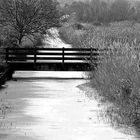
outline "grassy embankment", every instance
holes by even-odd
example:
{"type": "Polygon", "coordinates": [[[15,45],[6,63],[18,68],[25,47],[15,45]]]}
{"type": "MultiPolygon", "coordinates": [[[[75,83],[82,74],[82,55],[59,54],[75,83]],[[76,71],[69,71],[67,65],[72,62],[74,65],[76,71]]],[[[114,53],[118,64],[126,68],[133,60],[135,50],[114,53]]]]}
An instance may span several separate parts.
{"type": "MultiPolygon", "coordinates": [[[[97,90],[97,94],[99,101],[103,104],[109,103],[110,104],[103,113],[109,117],[109,122],[111,122],[113,126],[129,127],[137,129],[140,128],[140,70],[139,65],[140,57],[139,52],[140,54],[140,25],[138,24],[133,25],[129,22],[123,22],[121,23],[114,23],[107,26],[99,26],[97,27],[93,26],[86,28],[87,26],[82,30],[74,30],[71,25],[60,29],[60,34],[63,39],[67,42],[73,44],[74,47],[96,47],[100,49],[104,48],[108,48],[111,50],[101,55],[103,59],[96,69],[96,70],[90,72],[89,75],[90,81],[89,86],[97,90]],[[79,35],[79,32],[83,33],[79,35]]],[[[90,96],[95,96],[93,91],[90,96]]]]}

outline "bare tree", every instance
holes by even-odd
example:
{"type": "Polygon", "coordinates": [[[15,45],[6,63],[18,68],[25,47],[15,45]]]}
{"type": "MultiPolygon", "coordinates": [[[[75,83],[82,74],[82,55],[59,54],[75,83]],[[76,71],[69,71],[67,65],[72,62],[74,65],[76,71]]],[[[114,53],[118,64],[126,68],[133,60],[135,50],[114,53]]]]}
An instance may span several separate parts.
{"type": "Polygon", "coordinates": [[[8,34],[10,38],[14,38],[17,42],[17,45],[21,45],[22,43],[22,39],[25,37],[33,36],[37,33],[41,34],[45,34],[48,28],[59,26],[59,12],[57,9],[57,2],[53,0],[0,0],[0,24],[3,28],[6,34],[7,33],[8,34]]]}

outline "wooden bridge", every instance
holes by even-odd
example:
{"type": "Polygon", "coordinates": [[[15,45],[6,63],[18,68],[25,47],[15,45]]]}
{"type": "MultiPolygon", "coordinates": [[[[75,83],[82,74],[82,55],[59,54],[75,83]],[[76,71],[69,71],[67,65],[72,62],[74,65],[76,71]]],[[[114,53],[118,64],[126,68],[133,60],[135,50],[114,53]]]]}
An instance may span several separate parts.
{"type": "Polygon", "coordinates": [[[98,58],[98,54],[99,56],[98,50],[95,48],[6,48],[5,55],[5,59],[6,63],[10,65],[10,67],[14,70],[44,70],[63,71],[73,71],[71,70],[78,71],[87,71],[91,69],[90,63],[91,61],[96,65],[98,58]]]}

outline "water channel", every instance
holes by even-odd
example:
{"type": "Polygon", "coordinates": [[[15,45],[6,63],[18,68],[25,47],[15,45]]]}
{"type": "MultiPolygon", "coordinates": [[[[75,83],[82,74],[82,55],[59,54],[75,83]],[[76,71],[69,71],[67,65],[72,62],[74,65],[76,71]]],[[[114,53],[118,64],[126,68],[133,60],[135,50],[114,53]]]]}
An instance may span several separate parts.
{"type": "Polygon", "coordinates": [[[0,140],[123,140],[134,140],[135,138],[130,135],[126,135],[112,128],[107,124],[102,123],[99,119],[98,116],[99,107],[97,101],[89,99],[86,95],[84,91],[80,90],[77,86],[87,82],[85,79],[82,79],[85,73],[79,72],[24,72],[20,71],[15,73],[13,76],[14,79],[6,83],[7,86],[1,90],[0,95],[2,110],[0,113],[0,140]],[[51,75],[53,77],[46,78],[51,75]],[[73,77],[76,79],[70,79],[73,77]]]}

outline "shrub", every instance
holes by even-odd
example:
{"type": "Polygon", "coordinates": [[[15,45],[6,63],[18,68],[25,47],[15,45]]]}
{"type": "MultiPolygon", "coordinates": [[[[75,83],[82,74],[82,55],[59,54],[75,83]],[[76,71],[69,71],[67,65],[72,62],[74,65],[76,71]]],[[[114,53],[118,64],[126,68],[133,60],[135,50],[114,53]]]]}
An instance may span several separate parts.
{"type": "Polygon", "coordinates": [[[40,34],[37,34],[33,36],[29,36],[27,39],[27,37],[23,38],[22,45],[22,47],[28,48],[29,47],[40,47],[44,46],[44,36],[40,34]]]}
{"type": "Polygon", "coordinates": [[[74,48],[75,47],[79,47],[81,45],[81,41],[85,32],[85,30],[83,30],[84,27],[80,24],[76,23],[77,24],[74,24],[70,25],[72,24],[65,25],[59,30],[59,34],[61,39],[65,42],[69,44],[72,44],[74,48]],[[77,26],[78,27],[80,26],[80,28],[83,28],[81,29],[77,29],[76,31],[77,26]]]}

